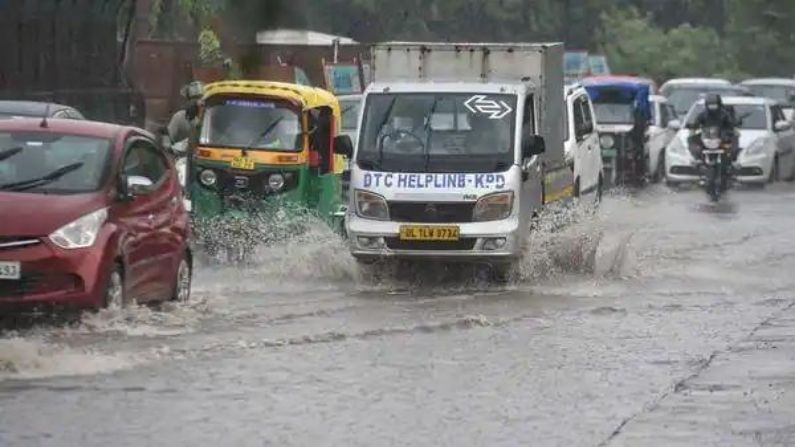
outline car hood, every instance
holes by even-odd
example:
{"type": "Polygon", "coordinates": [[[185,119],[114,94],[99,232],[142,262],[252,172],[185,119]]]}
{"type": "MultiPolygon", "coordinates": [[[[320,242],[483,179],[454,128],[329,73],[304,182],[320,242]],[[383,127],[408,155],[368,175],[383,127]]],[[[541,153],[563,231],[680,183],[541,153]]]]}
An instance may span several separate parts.
{"type": "Polygon", "coordinates": [[[48,235],[64,225],[69,223],[82,216],[101,208],[105,203],[104,197],[100,194],[95,193],[89,194],[63,195],[0,192],[0,207],[3,211],[3,217],[0,221],[0,236],[32,236],[39,237],[48,235]]]}
{"type": "MultiPolygon", "coordinates": [[[[767,136],[767,131],[763,130],[740,130],[740,135],[739,144],[741,148],[746,148],[759,138],[763,138],[767,136]]],[[[690,134],[690,130],[686,129],[682,129],[677,132],[676,138],[680,140],[686,147],[687,144],[687,140],[690,134]]]]}

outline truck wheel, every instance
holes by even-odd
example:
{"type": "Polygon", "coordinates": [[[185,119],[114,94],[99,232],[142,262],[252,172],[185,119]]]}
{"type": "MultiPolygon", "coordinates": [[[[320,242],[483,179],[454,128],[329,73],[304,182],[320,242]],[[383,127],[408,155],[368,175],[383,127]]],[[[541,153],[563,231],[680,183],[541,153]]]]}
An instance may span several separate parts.
{"type": "Polygon", "coordinates": [[[779,159],[777,155],[774,159],[771,169],[770,175],[769,178],[768,183],[771,183],[778,182],[780,178],[779,172],[780,174],[779,165],[779,159]]]}
{"type": "Polygon", "coordinates": [[[495,264],[491,266],[492,280],[497,283],[502,284],[506,284],[512,282],[517,276],[517,267],[516,263],[510,262],[512,263],[503,263],[495,264]]]}
{"type": "Polygon", "coordinates": [[[600,174],[598,178],[598,181],[596,193],[595,202],[594,202],[597,206],[601,203],[603,195],[603,178],[601,174],[600,174]]]}

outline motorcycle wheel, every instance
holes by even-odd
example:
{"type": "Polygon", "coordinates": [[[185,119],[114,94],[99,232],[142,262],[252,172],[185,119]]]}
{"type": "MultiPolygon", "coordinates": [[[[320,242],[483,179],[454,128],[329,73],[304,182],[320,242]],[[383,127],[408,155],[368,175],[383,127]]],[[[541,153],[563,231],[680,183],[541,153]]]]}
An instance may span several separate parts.
{"type": "Polygon", "coordinates": [[[720,168],[718,165],[712,165],[708,170],[706,186],[707,192],[712,202],[717,202],[720,198],[721,191],[720,168]]]}

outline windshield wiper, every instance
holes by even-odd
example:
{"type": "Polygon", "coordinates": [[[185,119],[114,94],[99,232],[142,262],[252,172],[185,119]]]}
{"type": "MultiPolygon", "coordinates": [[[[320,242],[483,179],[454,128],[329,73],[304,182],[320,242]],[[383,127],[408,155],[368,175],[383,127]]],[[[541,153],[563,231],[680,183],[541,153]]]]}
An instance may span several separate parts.
{"type": "Polygon", "coordinates": [[[248,151],[252,149],[257,142],[267,137],[284,118],[285,117],[278,117],[278,118],[253,139],[252,141],[241,150],[243,156],[247,156],[248,151]]]}
{"type": "Polygon", "coordinates": [[[11,148],[0,151],[0,161],[2,161],[12,157],[16,155],[22,151],[24,149],[21,147],[13,147],[15,148],[11,148]]]}
{"type": "Polygon", "coordinates": [[[57,169],[46,175],[41,177],[24,181],[4,184],[0,186],[0,190],[5,190],[19,192],[39,187],[51,183],[72,172],[82,167],[85,164],[82,162],[78,162],[76,163],[70,164],[57,169]]]}
{"type": "Polygon", "coordinates": [[[426,138],[424,150],[425,160],[425,171],[426,173],[429,169],[430,160],[431,156],[430,151],[430,147],[432,132],[432,128],[431,124],[432,118],[435,112],[440,98],[436,96],[431,106],[429,111],[426,115],[426,119],[425,126],[424,130],[426,134],[426,138]]]}
{"type": "MultiPolygon", "coordinates": [[[[382,120],[378,127],[376,135],[380,134],[384,127],[387,123],[391,117],[392,111],[393,110],[397,100],[397,96],[393,96],[382,120]]],[[[377,170],[378,168],[380,171],[383,161],[383,142],[384,138],[389,135],[385,135],[377,139],[376,143],[378,152],[377,170]]]]}

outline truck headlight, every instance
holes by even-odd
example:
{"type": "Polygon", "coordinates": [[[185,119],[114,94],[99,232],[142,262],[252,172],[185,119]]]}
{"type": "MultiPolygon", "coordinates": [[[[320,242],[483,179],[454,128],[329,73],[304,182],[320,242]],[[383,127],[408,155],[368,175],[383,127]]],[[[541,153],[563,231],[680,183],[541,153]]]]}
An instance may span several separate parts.
{"type": "Polygon", "coordinates": [[[389,220],[389,213],[388,206],[384,197],[371,192],[360,190],[356,190],[355,195],[355,203],[357,215],[363,218],[378,220],[389,220]]]}
{"type": "Polygon", "coordinates": [[[604,134],[606,135],[601,135],[599,139],[601,147],[605,149],[610,149],[614,147],[615,141],[614,137],[610,135],[604,134]]]}
{"type": "Polygon", "coordinates": [[[514,196],[513,192],[502,192],[487,195],[479,199],[475,206],[473,213],[473,221],[478,222],[502,220],[510,216],[513,206],[513,202],[514,196]]]}
{"type": "Polygon", "coordinates": [[[49,239],[56,245],[64,249],[76,249],[89,247],[93,245],[100,230],[107,218],[107,208],[103,208],[83,216],[68,224],[63,226],[49,235],[49,239]]]}

